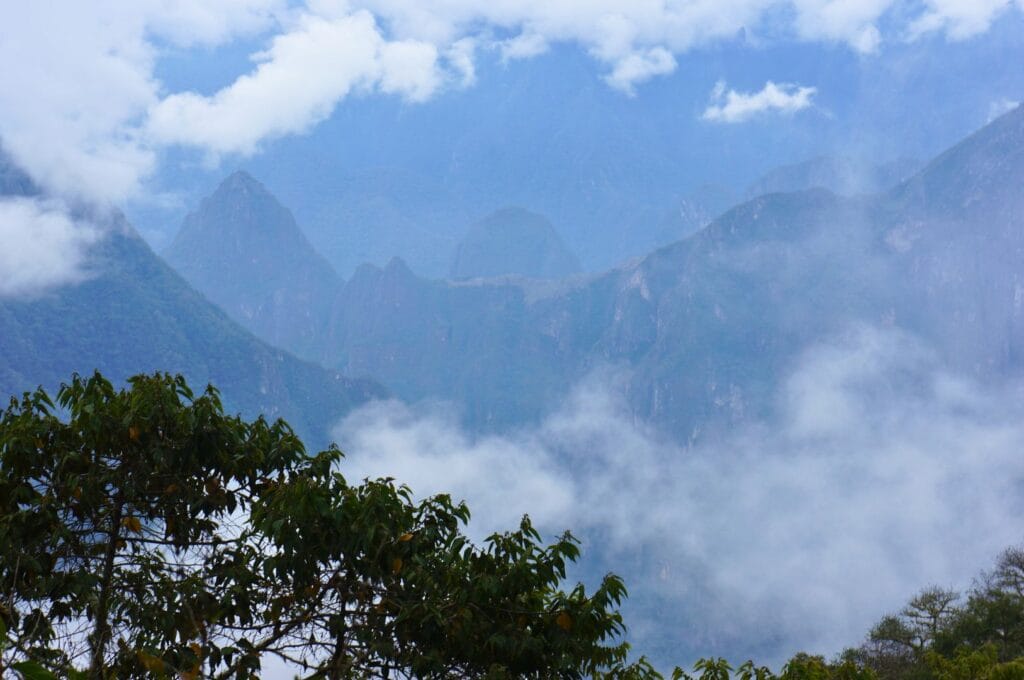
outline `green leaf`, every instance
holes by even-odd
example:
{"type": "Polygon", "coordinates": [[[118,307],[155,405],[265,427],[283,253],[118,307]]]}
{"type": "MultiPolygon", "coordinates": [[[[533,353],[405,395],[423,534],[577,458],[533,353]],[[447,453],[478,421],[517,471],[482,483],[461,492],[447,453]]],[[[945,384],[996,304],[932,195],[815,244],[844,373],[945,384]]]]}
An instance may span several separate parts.
{"type": "Polygon", "coordinates": [[[20,673],[25,680],[56,680],[56,676],[52,673],[44,668],[36,662],[32,661],[24,661],[12,665],[11,668],[20,673]]]}

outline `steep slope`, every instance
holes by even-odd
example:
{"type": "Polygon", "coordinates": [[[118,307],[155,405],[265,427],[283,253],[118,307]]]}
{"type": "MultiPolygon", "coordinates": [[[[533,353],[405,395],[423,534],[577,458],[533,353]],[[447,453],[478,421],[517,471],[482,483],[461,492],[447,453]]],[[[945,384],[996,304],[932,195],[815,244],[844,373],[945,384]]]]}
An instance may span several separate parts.
{"type": "Polygon", "coordinates": [[[314,250],[296,224],[291,214],[259,183],[245,172],[236,172],[222,182],[213,195],[203,200],[199,208],[186,217],[180,231],[165,254],[168,262],[205,296],[223,308],[234,320],[266,341],[307,358],[315,358],[322,339],[323,321],[341,281],[329,264],[314,250]]]}
{"type": "MultiPolygon", "coordinates": [[[[315,447],[329,442],[329,430],[340,416],[357,405],[386,392],[370,380],[353,380],[297,359],[254,338],[203,297],[154,254],[121,216],[92,218],[106,223],[107,235],[90,251],[90,279],[33,297],[0,298],[0,395],[12,395],[43,385],[52,389],[74,372],[87,373],[97,369],[116,381],[140,372],[164,371],[184,374],[197,389],[210,382],[220,388],[229,409],[287,419],[315,447]]],[[[0,157],[0,177],[15,178],[2,187],[33,195],[38,193],[24,175],[0,157]]]]}
{"type": "MultiPolygon", "coordinates": [[[[638,414],[662,424],[686,440],[715,425],[725,426],[771,410],[771,396],[804,349],[858,324],[899,328],[918,336],[949,368],[997,381],[1023,369],[1024,331],[1021,320],[1024,262],[1024,205],[1018,188],[1024,184],[1024,110],[1018,109],[973,135],[892,191],[874,198],[845,199],[822,190],[764,196],[729,211],[696,236],[653,253],[635,266],[612,273],[613,310],[594,346],[595,354],[629,362],[633,369],[629,398],[638,414]]],[[[570,308],[559,302],[563,315],[570,308]]]]}
{"type": "Polygon", "coordinates": [[[451,279],[462,279],[516,275],[532,278],[545,279],[561,278],[579,272],[579,262],[566,246],[549,220],[538,214],[516,207],[509,207],[494,212],[473,225],[457,246],[450,272],[451,279]]]}
{"type": "Polygon", "coordinates": [[[734,422],[771,407],[767,398],[805,347],[860,323],[905,329],[923,340],[951,368],[996,381],[1020,370],[1024,338],[1021,316],[1024,262],[1024,204],[1017,188],[1024,184],[1024,111],[1017,109],[953,148],[909,181],[874,199],[842,199],[822,190],[760,197],[727,213],[696,236],[656,252],[632,268],[615,273],[615,313],[595,346],[603,355],[628,359],[634,368],[630,397],[636,411],[689,438],[701,427],[734,422]]]}
{"type": "Polygon", "coordinates": [[[413,399],[429,394],[473,405],[466,421],[476,426],[530,419],[594,365],[610,363],[630,368],[629,398],[637,416],[660,424],[684,441],[770,411],[779,382],[807,347],[861,324],[901,328],[921,338],[949,367],[995,381],[1020,370],[1024,346],[1024,198],[1024,111],[1017,109],[950,150],[909,181],[878,197],[844,198],[822,190],[762,196],[730,210],[695,235],[598,277],[545,287],[508,280],[461,285],[424,281],[405,271],[400,277],[368,272],[340,296],[333,310],[329,343],[335,365],[376,375],[402,395],[413,399]],[[509,384],[508,377],[540,373],[544,377],[509,384]]]}
{"type": "Polygon", "coordinates": [[[1024,356],[1024,193],[1024,107],[1017,107],[932,161],[924,170],[879,201],[877,222],[883,227],[880,236],[898,258],[921,302],[910,313],[928,337],[934,337],[956,364],[978,374],[1021,368],[1024,356]]]}
{"type": "Polygon", "coordinates": [[[766,173],[748,186],[745,193],[748,199],[765,194],[801,191],[814,188],[826,189],[838,195],[849,196],[880,193],[893,188],[920,170],[921,163],[912,159],[903,158],[879,164],[867,160],[841,156],[820,156],[799,163],[778,167],[766,173]]]}
{"type": "Polygon", "coordinates": [[[330,365],[344,367],[345,373],[372,375],[405,399],[450,398],[458,403],[468,421],[486,429],[511,424],[525,417],[540,415],[547,405],[535,399],[539,396],[557,392],[562,369],[553,342],[535,333],[528,317],[529,301],[522,286],[513,281],[459,284],[417,277],[396,257],[383,270],[368,264],[360,268],[336,300],[329,328],[330,365]]]}

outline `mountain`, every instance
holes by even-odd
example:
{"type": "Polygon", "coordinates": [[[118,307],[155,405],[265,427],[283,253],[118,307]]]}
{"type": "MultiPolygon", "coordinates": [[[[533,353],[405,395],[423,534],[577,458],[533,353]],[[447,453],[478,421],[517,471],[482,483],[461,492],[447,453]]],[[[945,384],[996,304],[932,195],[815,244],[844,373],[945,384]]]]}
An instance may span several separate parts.
{"type": "Polygon", "coordinates": [[[819,156],[802,162],[776,168],[758,178],[746,189],[746,196],[750,198],[769,193],[792,192],[815,188],[827,189],[838,195],[849,196],[879,193],[890,189],[912,176],[921,168],[921,162],[912,159],[902,158],[880,164],[844,156],[819,156]]]}
{"type": "Polygon", "coordinates": [[[516,422],[527,407],[533,415],[541,415],[546,404],[522,400],[557,390],[562,372],[553,345],[532,331],[528,315],[530,302],[521,282],[496,280],[457,282],[430,280],[416,276],[401,259],[395,258],[383,269],[368,264],[361,267],[343,289],[332,310],[326,351],[329,365],[342,367],[346,373],[372,375],[404,399],[450,398],[462,408],[467,421],[492,429],[516,422]]]}
{"type": "MultiPolygon", "coordinates": [[[[96,213],[80,215],[104,226],[106,235],[89,251],[89,278],[80,283],[30,297],[0,298],[0,394],[13,395],[40,385],[53,389],[75,372],[86,374],[98,369],[113,380],[122,380],[135,373],[161,371],[184,374],[195,389],[212,382],[221,390],[227,408],[253,416],[284,417],[305,438],[310,447],[327,444],[331,426],[346,412],[369,399],[385,395],[384,389],[372,381],[351,379],[300,360],[253,337],[202,296],[153,253],[120,214],[107,215],[96,213]]],[[[0,188],[9,195],[11,186],[31,196],[39,192],[17,169],[0,156],[0,188]]]]}
{"type": "Polygon", "coordinates": [[[1024,184],[1024,110],[1017,109],[987,126],[890,191],[877,196],[842,197],[823,189],[764,195],[729,210],[694,235],[606,273],[565,282],[483,281],[445,283],[420,279],[399,263],[382,270],[367,268],[348,283],[333,307],[328,335],[328,358],[337,368],[375,375],[404,398],[442,397],[464,405],[467,424],[482,429],[536,418],[593,366],[609,363],[629,368],[628,396],[636,417],[659,424],[683,442],[769,412],[780,381],[805,349],[859,324],[902,328],[925,341],[950,368],[995,381],[1020,371],[1024,347],[1024,201],[1018,188],[1024,184]]]}
{"type": "Polygon", "coordinates": [[[450,254],[457,241],[459,228],[470,221],[472,213],[464,198],[454,195],[438,178],[392,167],[376,167],[346,174],[339,178],[317,178],[315,209],[306,208],[304,223],[315,238],[314,245],[346,277],[365,262],[383,266],[396,254],[414,263],[416,272],[431,278],[441,278],[447,274],[450,263],[450,254]]]}
{"type": "Polygon", "coordinates": [[[164,254],[168,262],[198,290],[223,309],[237,322],[271,344],[289,350],[302,357],[314,358],[322,340],[324,321],[341,280],[328,262],[315,251],[297,225],[291,213],[278,202],[263,185],[241,170],[226,178],[212,195],[202,201],[198,209],[187,216],[177,236],[164,254]]]}
{"type": "Polygon", "coordinates": [[[950,361],[976,374],[995,375],[1020,368],[1024,359],[1024,196],[1019,188],[1024,186],[1024,107],[1019,106],[933,160],[923,171],[895,189],[879,202],[877,219],[883,226],[879,236],[898,258],[918,296],[918,304],[907,312],[924,333],[945,349],[950,361]]]}
{"type": "Polygon", "coordinates": [[[556,279],[579,273],[580,264],[563,242],[550,221],[540,215],[518,207],[509,207],[494,212],[473,225],[457,246],[450,272],[451,279],[484,278],[511,275],[540,279],[556,279]]]}

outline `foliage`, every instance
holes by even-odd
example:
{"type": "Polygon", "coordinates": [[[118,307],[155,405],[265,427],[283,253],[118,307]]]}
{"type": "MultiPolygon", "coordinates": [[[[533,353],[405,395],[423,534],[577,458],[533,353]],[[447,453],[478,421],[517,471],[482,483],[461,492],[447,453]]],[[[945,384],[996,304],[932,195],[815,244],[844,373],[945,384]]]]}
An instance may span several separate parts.
{"type": "MultiPolygon", "coordinates": [[[[177,677],[255,678],[268,656],[286,660],[312,679],[367,677],[606,678],[649,680],[663,677],[643,658],[630,664],[619,607],[626,593],[621,579],[610,574],[590,593],[581,585],[563,590],[567,567],[581,556],[577,542],[568,532],[547,546],[526,517],[515,531],[493,535],[480,547],[461,533],[470,511],[444,494],[416,502],[409,489],[384,478],[351,485],[339,471],[343,456],[334,446],[311,456],[285,422],[227,416],[215,388],[196,396],[179,375],[136,376],[120,391],[98,373],[63,384],[54,402],[42,388],[12,401],[0,415],[0,671],[14,671],[25,679],[177,677]]],[[[798,653],[777,672],[749,661],[735,668],[722,658],[701,659],[690,673],[676,667],[672,680],[1024,680],[1024,549],[1010,548],[966,596],[940,587],[925,588],[896,614],[885,617],[870,631],[867,642],[831,661],[798,653]]]]}
{"type": "Polygon", "coordinates": [[[460,531],[469,509],[442,495],[415,503],[408,489],[384,478],[352,485],[337,471],[343,455],[334,447],[310,456],[286,423],[227,416],[213,387],[196,396],[179,375],[136,376],[120,391],[98,374],[62,385],[55,402],[41,389],[11,402],[0,418],[0,667],[19,671],[25,678],[254,677],[270,655],[292,662],[311,678],[384,677],[396,674],[423,677],[657,677],[646,661],[627,666],[622,619],[616,608],[626,593],[622,581],[611,574],[590,594],[581,585],[562,591],[567,565],[578,558],[580,549],[570,533],[546,546],[525,517],[518,530],[490,537],[483,546],[472,545],[460,531]]]}
{"type": "Polygon", "coordinates": [[[783,667],[781,673],[777,675],[767,667],[755,665],[751,660],[734,669],[724,658],[702,659],[694,664],[694,676],[677,667],[672,675],[672,680],[757,680],[875,680],[876,676],[874,672],[847,659],[841,659],[832,663],[827,663],[823,657],[799,653],[790,659],[783,667]]]}
{"type": "Polygon", "coordinates": [[[951,590],[935,587],[925,588],[897,614],[885,616],[871,631],[866,642],[857,650],[848,650],[847,655],[870,667],[883,679],[962,680],[984,680],[990,678],[1024,678],[1024,605],[1024,549],[1012,546],[1000,555],[993,570],[983,574],[965,597],[951,590]]]}

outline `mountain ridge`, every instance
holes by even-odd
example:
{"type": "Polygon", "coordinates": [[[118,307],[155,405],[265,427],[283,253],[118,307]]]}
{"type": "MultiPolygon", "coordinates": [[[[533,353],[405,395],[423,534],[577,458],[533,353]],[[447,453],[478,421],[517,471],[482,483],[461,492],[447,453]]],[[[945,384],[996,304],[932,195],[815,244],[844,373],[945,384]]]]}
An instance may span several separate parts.
{"type": "MultiPolygon", "coordinates": [[[[134,374],[160,371],[183,374],[195,386],[211,383],[220,388],[227,408],[252,416],[283,417],[313,446],[326,446],[331,440],[330,430],[341,416],[365,401],[386,396],[387,392],[373,380],[348,377],[301,360],[256,338],[204,298],[151,250],[121,214],[116,212],[105,218],[97,213],[93,219],[103,227],[103,236],[87,254],[89,275],[84,281],[28,297],[0,297],[0,394],[10,397],[41,385],[51,390],[75,373],[88,374],[98,369],[113,381],[121,381],[134,374]]],[[[18,175],[10,162],[0,159],[0,177],[18,175]]]]}
{"type": "Polygon", "coordinates": [[[311,245],[288,210],[259,182],[243,171],[237,171],[220,183],[216,190],[186,217],[176,237],[164,254],[168,262],[194,286],[243,326],[271,344],[282,347],[304,358],[315,360],[323,331],[323,320],[337,289],[344,283],[331,266],[311,245]]]}

